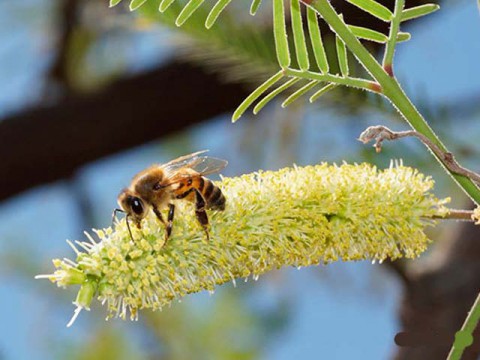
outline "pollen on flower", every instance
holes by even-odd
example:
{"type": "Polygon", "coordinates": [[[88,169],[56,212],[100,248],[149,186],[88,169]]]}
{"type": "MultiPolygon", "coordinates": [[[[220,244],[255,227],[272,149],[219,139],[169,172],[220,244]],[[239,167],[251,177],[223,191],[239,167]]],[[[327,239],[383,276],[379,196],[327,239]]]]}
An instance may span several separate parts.
{"type": "MultiPolygon", "coordinates": [[[[70,242],[77,255],[76,263],[66,259],[54,261],[55,274],[38,276],[54,281],[58,286],[81,285],[76,302],[75,318],[82,309],[88,309],[94,296],[107,307],[108,318],[114,317],[138,319],[138,309],[149,308],[157,310],[190,293],[206,290],[213,292],[216,286],[242,278],[247,281],[250,276],[256,281],[262,273],[285,266],[305,267],[310,265],[327,264],[337,260],[347,261],[369,260],[381,262],[387,258],[416,257],[426,249],[429,241],[423,231],[424,227],[435,223],[434,217],[443,217],[448,211],[444,205],[447,200],[439,200],[431,192],[433,181],[413,169],[396,164],[382,171],[368,164],[354,165],[344,164],[340,166],[323,164],[315,166],[287,168],[276,171],[262,171],[233,178],[223,178],[218,184],[227,199],[226,211],[210,212],[210,241],[206,242],[204,231],[196,220],[193,206],[180,201],[172,235],[165,247],[165,226],[152,214],[143,221],[141,230],[131,227],[136,241],[132,241],[124,219],[116,223],[114,227],[96,231],[99,242],[87,234],[88,242],[76,244],[86,251],[81,252],[70,242]]],[[[476,220],[480,223],[480,210],[476,209],[476,220]]]]}

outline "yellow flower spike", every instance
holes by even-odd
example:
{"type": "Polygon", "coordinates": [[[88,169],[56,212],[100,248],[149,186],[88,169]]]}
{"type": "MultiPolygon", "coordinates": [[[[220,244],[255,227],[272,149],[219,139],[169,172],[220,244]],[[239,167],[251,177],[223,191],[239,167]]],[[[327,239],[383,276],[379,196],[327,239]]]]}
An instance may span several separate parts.
{"type": "Polygon", "coordinates": [[[133,259],[140,257],[143,253],[143,251],[139,249],[135,249],[137,250],[130,251],[129,256],[133,259]]]}
{"type": "Polygon", "coordinates": [[[110,260],[113,260],[115,258],[116,254],[116,249],[112,248],[110,248],[109,250],[108,248],[107,255],[110,260]]]}
{"type": "MultiPolygon", "coordinates": [[[[413,169],[398,164],[382,171],[368,164],[334,166],[323,164],[314,166],[287,168],[276,171],[263,171],[234,178],[224,178],[217,184],[222,190],[227,200],[225,212],[209,212],[210,224],[210,242],[206,241],[205,234],[195,218],[194,207],[184,202],[178,202],[179,213],[175,220],[172,236],[164,247],[165,227],[152,214],[142,222],[141,232],[134,229],[135,242],[131,239],[124,219],[111,228],[95,232],[103,239],[98,243],[90,238],[86,252],[77,254],[77,263],[67,260],[54,260],[56,271],[53,275],[43,275],[62,287],[82,283],[82,291],[87,293],[77,305],[77,310],[88,307],[87,300],[93,298],[92,293],[107,306],[108,317],[132,318],[137,319],[138,310],[144,308],[159,309],[187,294],[205,290],[214,291],[217,285],[252,276],[256,279],[265,272],[285,266],[302,267],[341,260],[346,261],[368,260],[380,262],[388,258],[415,257],[425,250],[429,241],[423,231],[424,227],[435,223],[434,219],[449,214],[444,205],[448,200],[439,200],[430,193],[434,182],[413,169]]],[[[476,220],[480,223],[480,210],[476,210],[476,220]]]]}
{"type": "Polygon", "coordinates": [[[54,266],[54,267],[59,268],[61,266],[62,262],[60,259],[53,259],[52,262],[54,266]]]}
{"type": "Polygon", "coordinates": [[[118,278],[114,283],[114,285],[118,287],[119,288],[125,288],[125,282],[123,278],[118,278]]]}
{"type": "Polygon", "coordinates": [[[106,236],[104,231],[102,230],[94,230],[94,231],[96,234],[100,239],[104,239],[105,237],[106,236]]]}

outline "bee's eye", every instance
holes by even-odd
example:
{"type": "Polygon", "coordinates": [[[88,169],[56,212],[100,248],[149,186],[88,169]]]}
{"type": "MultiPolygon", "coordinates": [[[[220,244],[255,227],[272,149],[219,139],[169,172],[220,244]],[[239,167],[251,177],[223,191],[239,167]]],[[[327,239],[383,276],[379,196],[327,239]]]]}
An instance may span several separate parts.
{"type": "Polygon", "coordinates": [[[132,199],[131,203],[131,207],[133,211],[135,214],[140,215],[143,213],[143,207],[142,202],[136,197],[132,199]]]}

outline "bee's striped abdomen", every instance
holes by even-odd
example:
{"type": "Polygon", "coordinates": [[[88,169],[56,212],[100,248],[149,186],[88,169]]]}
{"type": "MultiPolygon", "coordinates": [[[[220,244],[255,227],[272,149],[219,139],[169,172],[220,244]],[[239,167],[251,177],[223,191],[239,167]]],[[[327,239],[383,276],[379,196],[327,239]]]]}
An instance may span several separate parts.
{"type": "Polygon", "coordinates": [[[215,210],[225,210],[225,204],[226,200],[224,196],[219,187],[213,184],[213,182],[206,178],[201,177],[198,189],[202,194],[207,204],[207,208],[215,210]]]}

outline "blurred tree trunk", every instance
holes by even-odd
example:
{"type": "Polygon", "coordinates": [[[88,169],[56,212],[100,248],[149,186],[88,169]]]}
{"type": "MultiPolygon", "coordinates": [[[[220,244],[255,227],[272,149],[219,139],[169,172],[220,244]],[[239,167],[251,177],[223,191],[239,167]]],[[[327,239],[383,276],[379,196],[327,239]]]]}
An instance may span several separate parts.
{"type": "MultiPolygon", "coordinates": [[[[404,290],[399,312],[401,333],[397,334],[395,341],[399,346],[393,358],[397,360],[427,360],[446,359],[454,339],[455,334],[461,327],[469,311],[480,291],[480,227],[469,223],[461,223],[453,227],[456,232],[451,234],[446,234],[446,238],[436,244],[424,262],[410,262],[400,265],[396,262],[391,264],[403,279],[404,285],[404,290]]],[[[474,344],[465,350],[462,360],[477,360],[480,355],[480,332],[477,326],[474,344]]]]}
{"type": "Polygon", "coordinates": [[[238,84],[224,84],[214,75],[204,73],[201,69],[187,64],[172,63],[159,69],[127,79],[119,80],[97,93],[89,95],[72,95],[55,105],[37,108],[3,119],[0,123],[0,156],[4,173],[8,175],[0,177],[0,201],[33,187],[71,176],[79,167],[97,159],[168,135],[192,125],[233,110],[248,93],[238,84]]]}

